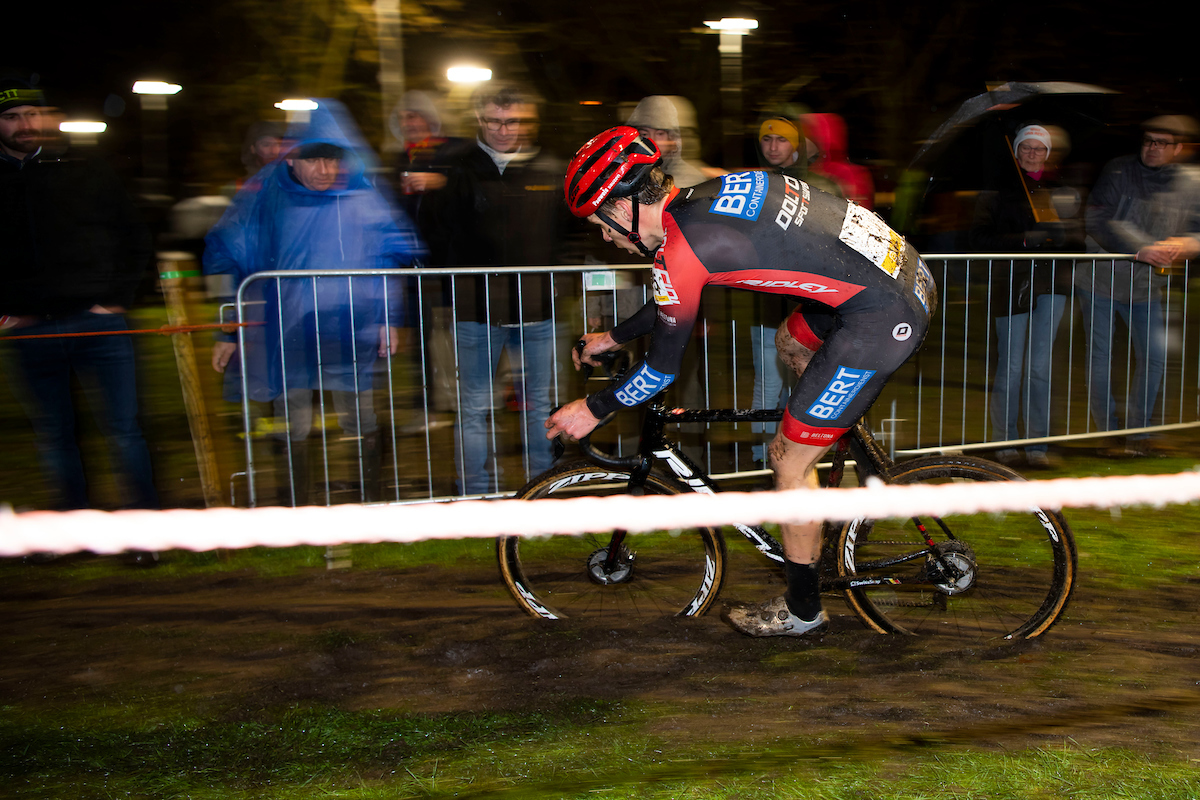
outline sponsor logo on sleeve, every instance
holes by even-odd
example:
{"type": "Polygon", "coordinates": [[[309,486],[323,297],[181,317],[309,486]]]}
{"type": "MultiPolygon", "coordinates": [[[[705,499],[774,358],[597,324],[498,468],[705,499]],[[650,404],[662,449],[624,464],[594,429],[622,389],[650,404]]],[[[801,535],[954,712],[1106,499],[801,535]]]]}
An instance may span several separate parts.
{"type": "Polygon", "coordinates": [[[728,174],[721,177],[722,188],[709,209],[710,213],[741,218],[753,221],[757,220],[761,212],[767,192],[767,173],[760,171],[747,171],[739,173],[728,174]]]}
{"type": "Polygon", "coordinates": [[[925,262],[920,258],[918,258],[918,267],[914,280],[913,291],[918,300],[927,314],[929,313],[929,303],[928,299],[929,291],[929,287],[933,285],[933,277],[925,262]]]}
{"type": "Polygon", "coordinates": [[[776,218],[776,224],[786,231],[790,226],[800,227],[803,223],[809,210],[811,194],[808,184],[785,174],[783,180],[785,188],[784,198],[776,218]]]}
{"type": "Polygon", "coordinates": [[[841,241],[865,257],[895,280],[905,263],[905,240],[893,231],[874,213],[851,202],[849,202],[839,237],[841,241]]]}
{"type": "Polygon", "coordinates": [[[806,410],[809,415],[826,421],[838,419],[855,397],[875,373],[875,371],[851,368],[839,365],[836,375],[821,394],[817,401],[806,410]]]}
{"type": "Polygon", "coordinates": [[[615,393],[616,399],[624,406],[631,407],[641,404],[671,384],[675,376],[658,372],[644,363],[639,371],[630,377],[626,381],[615,393]]]}
{"type": "Polygon", "coordinates": [[[831,442],[840,437],[840,432],[835,432],[813,431],[804,430],[799,433],[800,439],[822,442],[831,442]]]}
{"type": "Polygon", "coordinates": [[[671,281],[669,272],[656,263],[653,269],[653,297],[656,304],[660,306],[680,304],[679,296],[671,281]]]}

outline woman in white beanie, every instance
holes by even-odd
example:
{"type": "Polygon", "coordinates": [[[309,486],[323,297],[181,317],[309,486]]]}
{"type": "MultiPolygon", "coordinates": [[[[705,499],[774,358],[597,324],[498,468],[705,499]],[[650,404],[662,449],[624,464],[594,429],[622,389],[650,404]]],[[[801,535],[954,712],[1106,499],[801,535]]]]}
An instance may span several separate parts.
{"type": "MultiPolygon", "coordinates": [[[[1025,260],[993,261],[991,275],[991,313],[995,321],[997,364],[990,399],[993,440],[1002,441],[1049,435],[1052,346],[1065,309],[1071,278],[1070,264],[1055,262],[1051,257],[1025,260]],[[1018,424],[1023,399],[1025,403],[1023,427],[1018,424]]],[[[1000,171],[1018,178],[999,191],[981,192],[970,232],[971,250],[990,253],[1069,252],[1082,250],[1082,231],[1077,219],[1063,219],[1077,213],[1079,197],[1051,176],[1052,153],[1058,161],[1069,147],[1065,132],[1035,123],[1019,128],[1013,141],[1011,158],[1017,169],[1000,171]],[[1063,193],[1070,193],[1075,203],[1061,203],[1063,193]],[[1052,212],[1051,197],[1063,213],[1052,212]]],[[[1027,445],[1024,458],[1031,467],[1049,467],[1046,443],[1027,445]]],[[[1009,465],[1018,462],[1020,453],[1008,447],[996,453],[997,459],[1009,465]]]]}

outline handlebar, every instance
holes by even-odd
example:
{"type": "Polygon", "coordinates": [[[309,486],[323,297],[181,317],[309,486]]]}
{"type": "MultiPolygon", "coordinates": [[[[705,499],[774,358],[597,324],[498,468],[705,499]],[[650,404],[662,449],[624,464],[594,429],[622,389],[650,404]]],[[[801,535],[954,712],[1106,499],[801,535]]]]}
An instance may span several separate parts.
{"type": "MultiPolygon", "coordinates": [[[[619,457],[610,455],[592,445],[589,435],[578,440],[579,447],[589,459],[607,468],[625,471],[637,470],[643,461],[642,455],[636,455],[619,457]]],[[[593,360],[599,361],[609,380],[621,381],[632,365],[632,356],[627,350],[619,349],[592,356],[593,360]]],[[[590,380],[594,370],[593,365],[583,362],[579,368],[585,381],[590,380]]],[[[616,416],[615,412],[600,420],[593,432],[610,423],[616,416]]],[[[575,345],[575,350],[582,355],[583,339],[575,345]]]]}

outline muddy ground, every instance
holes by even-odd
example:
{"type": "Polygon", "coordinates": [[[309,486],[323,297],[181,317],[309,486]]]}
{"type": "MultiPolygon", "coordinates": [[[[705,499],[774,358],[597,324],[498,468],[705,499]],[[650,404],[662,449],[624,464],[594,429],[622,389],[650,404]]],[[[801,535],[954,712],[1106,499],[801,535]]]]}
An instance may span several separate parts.
{"type": "MultiPolygon", "coordinates": [[[[12,571],[1,589],[0,705],[15,705],[50,720],[83,698],[107,704],[183,708],[203,719],[251,719],[262,710],[294,705],[428,712],[553,709],[585,697],[650,704],[658,710],[646,733],[668,740],[749,741],[801,736],[830,741],[941,737],[981,746],[1034,746],[1069,735],[1086,747],[1117,745],[1200,758],[1200,618],[1200,584],[1185,580],[1127,596],[1106,596],[1082,579],[1066,616],[1044,639],[1010,646],[882,636],[867,632],[837,599],[829,602],[833,629],[818,641],[749,639],[732,632],[715,612],[698,619],[664,619],[645,624],[547,624],[522,616],[503,590],[493,565],[480,561],[448,567],[322,570],[280,578],[237,572],[186,578],[112,578],[82,584],[55,580],[55,563],[12,571]]],[[[743,558],[735,561],[726,600],[761,598],[760,576],[743,558]]]]}

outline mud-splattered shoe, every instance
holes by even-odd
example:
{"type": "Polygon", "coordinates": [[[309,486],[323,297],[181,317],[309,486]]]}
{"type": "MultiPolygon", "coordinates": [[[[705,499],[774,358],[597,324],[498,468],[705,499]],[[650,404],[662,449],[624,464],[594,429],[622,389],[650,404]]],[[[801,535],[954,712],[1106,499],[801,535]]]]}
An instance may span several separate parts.
{"type": "Polygon", "coordinates": [[[724,617],[729,624],[741,633],[754,637],[783,636],[799,637],[823,632],[828,626],[828,617],[823,609],[811,622],[804,620],[792,613],[787,606],[785,599],[782,595],[762,603],[737,606],[726,609],[724,617]]]}

